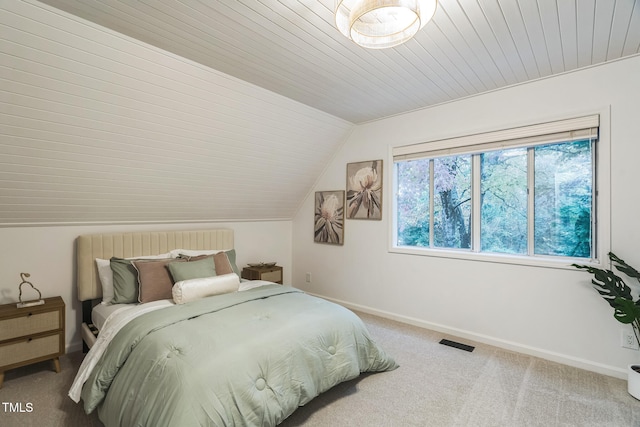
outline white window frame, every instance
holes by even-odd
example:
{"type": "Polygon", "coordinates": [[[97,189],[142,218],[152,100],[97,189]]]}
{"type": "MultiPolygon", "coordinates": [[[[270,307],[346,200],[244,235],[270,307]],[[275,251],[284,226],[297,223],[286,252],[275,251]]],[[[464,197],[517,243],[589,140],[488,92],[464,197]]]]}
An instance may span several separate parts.
{"type": "MultiPolygon", "coordinates": [[[[387,208],[389,223],[389,252],[401,254],[417,255],[510,264],[567,269],[573,269],[571,262],[607,268],[609,264],[611,215],[610,208],[610,115],[609,108],[586,114],[548,122],[437,140],[427,142],[402,144],[389,147],[389,164],[393,170],[386,174],[388,187],[392,193],[387,208]],[[598,130],[594,182],[596,189],[595,211],[597,223],[594,242],[595,246],[593,259],[525,255],[501,254],[452,249],[397,246],[397,227],[396,206],[397,186],[394,160],[401,159],[443,156],[519,146],[532,146],[549,143],[555,139],[548,136],[555,134],[557,142],[579,139],[581,135],[571,133],[572,129],[592,128],[594,123],[598,130]],[[512,143],[516,139],[520,140],[516,144],[512,143]],[[537,137],[544,134],[544,138],[537,137]]],[[[476,223],[471,227],[475,239],[480,230],[476,223]]],[[[472,185],[480,185],[474,181],[472,185]]]]}

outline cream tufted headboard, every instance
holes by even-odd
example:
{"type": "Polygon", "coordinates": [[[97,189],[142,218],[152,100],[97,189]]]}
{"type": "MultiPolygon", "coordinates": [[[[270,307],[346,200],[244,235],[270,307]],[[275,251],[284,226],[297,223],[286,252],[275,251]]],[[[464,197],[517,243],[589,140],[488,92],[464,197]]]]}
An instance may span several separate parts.
{"type": "Polygon", "coordinates": [[[101,234],[82,235],[77,238],[76,254],[77,264],[77,278],[78,300],[87,301],[102,297],[102,292],[97,273],[96,258],[108,259],[113,256],[124,258],[162,254],[174,249],[210,250],[217,249],[234,249],[234,235],[232,229],[212,229],[208,230],[182,231],[137,232],[101,234]]]}

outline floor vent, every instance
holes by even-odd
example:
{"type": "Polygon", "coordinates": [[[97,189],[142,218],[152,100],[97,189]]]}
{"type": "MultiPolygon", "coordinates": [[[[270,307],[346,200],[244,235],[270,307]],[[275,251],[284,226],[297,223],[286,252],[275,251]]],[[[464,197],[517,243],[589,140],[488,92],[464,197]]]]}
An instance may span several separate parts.
{"type": "Polygon", "coordinates": [[[468,345],[445,339],[443,339],[438,343],[448,346],[471,352],[476,348],[473,346],[468,345]]]}

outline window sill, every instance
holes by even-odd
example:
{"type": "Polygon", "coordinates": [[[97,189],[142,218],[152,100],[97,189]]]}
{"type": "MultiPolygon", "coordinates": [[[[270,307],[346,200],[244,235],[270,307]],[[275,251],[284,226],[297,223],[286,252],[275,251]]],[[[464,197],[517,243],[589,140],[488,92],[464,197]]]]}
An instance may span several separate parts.
{"type": "Polygon", "coordinates": [[[587,265],[600,268],[610,268],[604,265],[600,260],[588,260],[584,258],[572,258],[570,257],[554,258],[543,256],[523,256],[500,254],[479,253],[461,250],[432,249],[427,248],[400,246],[391,246],[388,251],[391,253],[435,257],[473,261],[528,266],[547,268],[577,270],[571,264],[587,265]]]}

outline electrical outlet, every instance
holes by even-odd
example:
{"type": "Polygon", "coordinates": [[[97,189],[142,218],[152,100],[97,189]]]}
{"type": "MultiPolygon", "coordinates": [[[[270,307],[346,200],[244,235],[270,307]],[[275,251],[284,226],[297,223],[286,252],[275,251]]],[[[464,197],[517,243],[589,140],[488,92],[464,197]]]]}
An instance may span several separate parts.
{"type": "Polygon", "coordinates": [[[305,282],[309,284],[310,284],[312,280],[311,277],[311,273],[309,272],[307,272],[305,278],[305,282]]]}
{"type": "Polygon", "coordinates": [[[639,350],[638,343],[634,334],[633,330],[625,329],[621,329],[621,346],[628,349],[639,350]]]}

